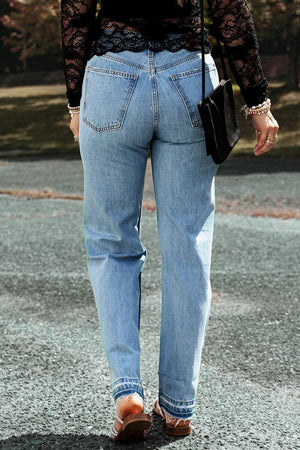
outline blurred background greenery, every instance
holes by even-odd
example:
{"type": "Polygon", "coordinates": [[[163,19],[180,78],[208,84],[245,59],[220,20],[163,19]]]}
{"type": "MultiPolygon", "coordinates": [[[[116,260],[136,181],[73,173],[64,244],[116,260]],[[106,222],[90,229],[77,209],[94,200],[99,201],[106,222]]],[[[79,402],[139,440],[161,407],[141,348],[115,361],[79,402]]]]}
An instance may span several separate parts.
{"type": "MultiPolygon", "coordinates": [[[[74,143],[68,128],[69,116],[67,112],[63,71],[60,31],[60,0],[2,0],[0,7],[0,121],[1,127],[0,156],[22,154],[78,152],[78,147],[74,143]]],[[[279,141],[273,151],[267,153],[268,157],[291,157],[300,156],[300,99],[299,76],[300,22],[300,0],[275,1],[271,0],[250,0],[249,4],[255,21],[264,71],[269,81],[269,92],[273,102],[272,110],[280,125],[279,141]]],[[[234,151],[235,155],[243,155],[251,151],[255,143],[255,138],[250,121],[246,122],[241,113],[238,113],[241,130],[241,138],[234,151]]],[[[235,92],[238,111],[243,104],[243,100],[239,93],[239,89],[235,85],[235,92]]],[[[211,31],[211,23],[208,17],[206,25],[211,31]]]]}

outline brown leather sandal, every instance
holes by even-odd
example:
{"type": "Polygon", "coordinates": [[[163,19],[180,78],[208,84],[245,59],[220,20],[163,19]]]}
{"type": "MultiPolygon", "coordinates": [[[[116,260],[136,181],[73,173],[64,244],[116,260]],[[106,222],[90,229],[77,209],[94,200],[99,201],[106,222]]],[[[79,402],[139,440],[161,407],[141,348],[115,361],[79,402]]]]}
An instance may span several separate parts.
{"type": "Polygon", "coordinates": [[[188,419],[182,419],[172,418],[167,416],[166,413],[162,407],[160,407],[158,399],[156,399],[153,410],[156,414],[162,418],[166,423],[166,432],[171,435],[174,436],[186,436],[190,434],[192,430],[191,421],[188,419]]]}
{"type": "Polygon", "coordinates": [[[116,414],[116,420],[118,420],[122,426],[119,431],[115,428],[115,422],[112,427],[110,438],[113,441],[136,441],[145,439],[147,430],[151,427],[152,421],[150,414],[140,413],[137,414],[131,414],[125,417],[124,420],[120,419],[116,414]]]}

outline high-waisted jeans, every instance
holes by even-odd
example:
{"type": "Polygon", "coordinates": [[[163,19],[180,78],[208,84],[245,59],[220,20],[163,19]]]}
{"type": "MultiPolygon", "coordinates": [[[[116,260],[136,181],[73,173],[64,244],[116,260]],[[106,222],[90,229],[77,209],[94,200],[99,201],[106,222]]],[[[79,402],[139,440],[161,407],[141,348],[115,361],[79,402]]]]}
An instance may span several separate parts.
{"type": "MultiPolygon", "coordinates": [[[[211,302],[210,270],[214,212],[214,177],[218,167],[206,153],[204,133],[197,106],[201,96],[201,53],[184,50],[173,53],[165,50],[157,53],[147,50],[136,52],[107,53],[102,56],[94,56],[88,61],[84,78],[81,105],[79,139],[84,171],[84,226],[89,272],[98,311],[103,344],[108,360],[114,400],[134,392],[144,396],[140,376],[140,353],[139,334],[141,291],[141,275],[146,258],[146,250],[140,241],[140,217],[146,164],[150,142],[159,238],[162,261],[162,302],[159,371],[159,404],[171,415],[178,418],[191,418],[194,410],[202,351],[211,302]]],[[[206,88],[208,94],[218,83],[218,74],[211,54],[205,56],[206,66],[206,88]]]]}

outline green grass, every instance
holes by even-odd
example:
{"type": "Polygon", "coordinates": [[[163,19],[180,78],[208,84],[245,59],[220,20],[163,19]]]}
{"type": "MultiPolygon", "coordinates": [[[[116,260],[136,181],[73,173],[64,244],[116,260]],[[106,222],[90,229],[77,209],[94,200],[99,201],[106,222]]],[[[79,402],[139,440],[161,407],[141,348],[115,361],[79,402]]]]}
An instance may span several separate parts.
{"type": "MultiPolygon", "coordinates": [[[[44,154],[50,153],[54,154],[61,153],[78,153],[78,145],[73,142],[72,135],[69,129],[69,115],[66,108],[65,86],[63,84],[51,85],[0,88],[0,120],[1,126],[0,155],[15,154],[18,149],[23,153],[44,154]]],[[[281,83],[274,83],[269,86],[270,95],[272,99],[272,111],[280,125],[279,140],[272,151],[265,153],[267,157],[300,157],[300,91],[286,92],[281,83]]],[[[237,86],[234,86],[238,115],[241,131],[241,138],[233,152],[233,156],[242,156],[253,152],[256,138],[250,118],[246,121],[239,110],[244,103],[237,86]]]]}
{"type": "Polygon", "coordinates": [[[4,152],[15,150],[23,150],[28,153],[55,153],[78,152],[78,144],[74,143],[69,126],[70,117],[66,107],[65,86],[59,85],[35,86],[0,88],[0,117],[2,134],[0,142],[0,155],[4,152]]]}

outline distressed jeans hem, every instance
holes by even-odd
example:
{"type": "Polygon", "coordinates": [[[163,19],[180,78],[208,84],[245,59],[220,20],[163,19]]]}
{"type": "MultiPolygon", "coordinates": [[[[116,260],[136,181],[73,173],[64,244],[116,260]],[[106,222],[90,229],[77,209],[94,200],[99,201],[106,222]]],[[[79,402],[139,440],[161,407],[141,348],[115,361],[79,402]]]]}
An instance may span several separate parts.
{"type": "Polygon", "coordinates": [[[144,401],[144,398],[143,389],[139,380],[139,379],[132,378],[134,379],[128,378],[120,378],[113,383],[112,384],[112,394],[115,402],[121,397],[136,393],[140,395],[140,396],[144,401]]]}
{"type": "Polygon", "coordinates": [[[159,391],[159,404],[167,413],[173,417],[180,419],[191,419],[194,414],[195,404],[195,400],[187,401],[182,401],[173,399],[168,396],[161,391],[159,391]]]}

